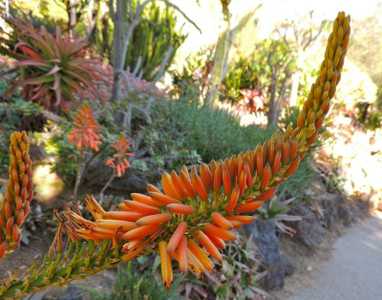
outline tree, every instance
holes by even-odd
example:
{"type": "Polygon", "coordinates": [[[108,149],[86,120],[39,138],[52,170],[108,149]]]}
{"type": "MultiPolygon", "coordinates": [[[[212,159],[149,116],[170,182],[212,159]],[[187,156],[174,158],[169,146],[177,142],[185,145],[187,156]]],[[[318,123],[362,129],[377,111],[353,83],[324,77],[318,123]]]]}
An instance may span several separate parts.
{"type": "MultiPolygon", "coordinates": [[[[112,63],[114,68],[113,83],[112,94],[111,99],[117,101],[121,100],[122,95],[121,90],[121,81],[124,70],[125,70],[127,51],[132,38],[133,34],[141,19],[143,11],[148,4],[155,0],[146,0],[142,1],[138,0],[135,1],[131,0],[109,0],[109,12],[114,24],[113,43],[112,63]]],[[[177,6],[167,0],[159,0],[167,6],[177,10],[183,17],[200,31],[199,27],[177,6]]],[[[163,60],[166,60],[167,55],[165,55],[163,60]]]]}
{"type": "Polygon", "coordinates": [[[291,82],[290,78],[295,69],[295,57],[289,46],[283,40],[271,39],[266,39],[256,43],[253,53],[247,57],[242,57],[234,64],[232,69],[227,75],[223,82],[223,88],[224,96],[234,102],[238,100],[242,91],[247,90],[256,91],[268,100],[268,124],[271,126],[276,125],[281,109],[281,105],[283,101],[287,96],[290,90],[291,82]]]}
{"type": "Polygon", "coordinates": [[[378,86],[382,86],[382,39],[380,38],[382,35],[382,22],[380,18],[382,11],[382,5],[380,5],[373,15],[361,20],[354,21],[353,29],[354,33],[351,46],[351,50],[349,54],[352,60],[355,62],[370,75],[373,80],[378,86]]]}
{"type": "Polygon", "coordinates": [[[296,70],[291,76],[292,83],[289,101],[290,106],[297,106],[298,90],[302,73],[302,67],[304,64],[306,57],[306,52],[308,48],[312,46],[314,42],[318,40],[319,37],[327,25],[327,21],[323,21],[317,26],[316,22],[314,22],[313,11],[310,11],[308,15],[298,20],[286,20],[279,25],[275,32],[280,38],[282,38],[289,47],[295,51],[296,57],[296,70]]]}

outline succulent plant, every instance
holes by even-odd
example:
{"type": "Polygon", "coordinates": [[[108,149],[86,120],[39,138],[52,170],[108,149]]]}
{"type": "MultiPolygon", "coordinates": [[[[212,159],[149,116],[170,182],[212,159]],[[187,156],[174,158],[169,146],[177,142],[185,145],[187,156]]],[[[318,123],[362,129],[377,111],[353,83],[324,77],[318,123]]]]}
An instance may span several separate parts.
{"type": "Polygon", "coordinates": [[[5,54],[15,59],[16,63],[15,65],[19,72],[17,76],[10,86],[7,92],[8,95],[12,94],[17,88],[21,88],[22,95],[25,99],[39,103],[49,110],[67,110],[70,102],[78,101],[77,96],[84,88],[96,95],[95,80],[104,78],[98,66],[102,63],[99,60],[87,58],[87,51],[88,44],[85,40],[75,39],[71,39],[59,33],[53,34],[49,32],[44,28],[39,29],[35,28],[30,23],[14,18],[5,18],[12,29],[12,32],[1,37],[0,52],[5,54]]]}
{"type": "Polygon", "coordinates": [[[183,167],[180,172],[163,173],[161,183],[161,189],[151,184],[147,185],[147,194],[132,193],[131,200],[122,201],[117,210],[105,211],[91,194],[85,198],[86,207],[92,216],[92,220],[84,218],[78,210],[66,210],[62,221],[56,236],[53,249],[41,266],[32,268],[24,278],[11,278],[0,286],[0,297],[13,299],[24,294],[48,285],[64,283],[111,266],[120,261],[130,261],[138,256],[158,252],[161,260],[162,280],[168,288],[173,280],[173,262],[176,261],[181,272],[192,271],[197,277],[213,269],[215,263],[224,260],[221,251],[225,245],[236,238],[234,229],[251,222],[255,219],[256,210],[273,197],[278,186],[296,171],[300,162],[317,136],[340,78],[340,74],[348,45],[350,32],[350,19],[341,11],[335,20],[319,75],[300,114],[295,128],[290,127],[284,132],[273,135],[269,140],[252,150],[218,162],[214,161],[189,169],[183,167]],[[64,230],[68,237],[66,247],[62,241],[64,230]]]}

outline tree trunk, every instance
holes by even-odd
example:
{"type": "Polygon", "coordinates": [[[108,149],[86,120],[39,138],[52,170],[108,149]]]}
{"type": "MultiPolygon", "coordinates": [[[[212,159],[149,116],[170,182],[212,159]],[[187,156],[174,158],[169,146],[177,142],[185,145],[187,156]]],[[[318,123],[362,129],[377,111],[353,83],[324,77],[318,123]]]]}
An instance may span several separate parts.
{"type": "Polygon", "coordinates": [[[10,15],[10,5],[9,0],[5,0],[4,3],[5,8],[4,9],[6,18],[7,17],[11,16],[10,15]]]}
{"type": "Polygon", "coordinates": [[[227,71],[229,52],[231,45],[231,38],[232,32],[230,29],[230,23],[228,20],[227,24],[227,28],[224,33],[220,36],[215,49],[213,67],[212,71],[210,84],[207,93],[206,99],[204,104],[206,105],[215,106],[218,98],[218,92],[219,86],[224,78],[227,71]]]}
{"type": "Polygon", "coordinates": [[[275,71],[273,67],[272,71],[271,84],[270,92],[269,107],[268,116],[267,114],[268,120],[268,126],[274,126],[277,124],[279,107],[279,101],[277,101],[276,96],[277,76],[276,72],[275,71]]]}
{"type": "Polygon", "coordinates": [[[90,0],[88,6],[88,10],[87,15],[88,13],[88,24],[86,29],[87,39],[88,41],[92,40],[96,31],[96,25],[98,13],[100,8],[100,4],[99,0],[90,0]]]}
{"type": "Polygon", "coordinates": [[[112,91],[112,100],[117,101],[121,100],[122,94],[121,86],[122,78],[125,66],[126,58],[130,40],[136,27],[139,23],[141,16],[142,11],[149,1],[145,1],[142,5],[139,1],[136,4],[135,14],[130,22],[127,19],[126,14],[131,13],[127,11],[127,7],[131,7],[132,6],[127,4],[129,0],[117,0],[117,4],[116,11],[114,15],[114,26],[113,49],[113,55],[114,79],[112,91]]]}
{"type": "Polygon", "coordinates": [[[113,63],[112,59],[112,53],[109,42],[110,30],[109,22],[109,18],[108,13],[101,17],[103,18],[101,19],[102,27],[101,31],[102,39],[101,52],[103,57],[107,57],[109,61],[109,63],[113,63]]]}
{"type": "Polygon", "coordinates": [[[75,27],[77,22],[77,11],[76,13],[77,0],[69,0],[68,3],[67,9],[68,19],[68,29],[69,37],[72,38],[73,38],[74,30],[75,27]]]}
{"type": "Polygon", "coordinates": [[[290,94],[289,105],[291,106],[295,106],[297,105],[298,95],[298,90],[301,76],[301,72],[302,71],[298,70],[293,74],[292,73],[291,95],[290,94]]]}
{"type": "Polygon", "coordinates": [[[112,60],[114,71],[113,77],[112,100],[120,100],[122,96],[121,86],[122,76],[125,60],[122,54],[123,49],[124,37],[125,29],[124,31],[125,24],[124,17],[124,13],[126,13],[127,4],[127,0],[117,0],[116,8],[113,19],[114,25],[113,45],[112,60]]]}

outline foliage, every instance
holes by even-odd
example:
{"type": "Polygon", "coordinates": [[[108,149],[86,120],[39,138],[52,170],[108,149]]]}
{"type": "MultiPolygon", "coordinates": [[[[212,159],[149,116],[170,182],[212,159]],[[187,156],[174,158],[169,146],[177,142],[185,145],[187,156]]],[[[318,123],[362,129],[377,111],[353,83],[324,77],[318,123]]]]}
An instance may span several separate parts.
{"type": "Polygon", "coordinates": [[[281,185],[279,189],[279,193],[280,197],[284,197],[289,196],[297,198],[295,199],[300,199],[303,197],[304,193],[309,187],[312,180],[315,174],[315,172],[311,166],[312,160],[310,156],[306,156],[304,160],[301,163],[298,169],[294,175],[289,178],[286,182],[281,185]]]}
{"type": "Polygon", "coordinates": [[[176,97],[181,98],[186,97],[196,99],[199,97],[203,98],[205,95],[208,87],[213,66],[213,62],[212,58],[213,54],[213,48],[209,48],[203,49],[194,54],[188,56],[182,70],[175,70],[171,71],[172,79],[173,79],[172,86],[171,94],[176,97]]]}
{"type": "Polygon", "coordinates": [[[60,26],[62,29],[66,22],[65,18],[66,14],[64,4],[60,1],[38,0],[17,0],[15,1],[11,1],[10,4],[11,15],[25,20],[29,20],[34,26],[38,26],[42,25],[49,29],[54,30],[55,26],[60,26]]]}
{"type": "Polygon", "coordinates": [[[69,103],[78,100],[76,96],[83,89],[87,89],[96,95],[94,80],[103,78],[96,67],[100,62],[94,59],[90,59],[86,57],[87,42],[83,40],[71,39],[62,35],[58,31],[56,35],[49,33],[45,28],[38,29],[34,28],[30,23],[16,19],[8,18],[7,21],[12,28],[12,32],[2,41],[5,44],[1,46],[0,51],[15,59],[18,72],[17,78],[13,81],[7,94],[12,94],[15,89],[21,87],[23,98],[42,104],[46,108],[51,110],[68,109],[69,103]]]}
{"type": "MultiPolygon", "coordinates": [[[[45,122],[44,118],[41,115],[42,108],[38,105],[34,103],[25,101],[21,98],[17,96],[13,96],[8,102],[0,102],[0,133],[1,131],[0,140],[0,172],[5,174],[8,163],[8,152],[10,136],[12,132],[25,130],[30,131],[40,130],[45,122]]],[[[4,81],[0,81],[0,95],[3,94],[7,87],[4,81]]]]}
{"type": "MultiPolygon", "coordinates": [[[[27,281],[20,281],[21,276],[12,275],[0,284],[0,294],[2,299],[16,299],[21,297],[21,293],[27,294],[42,288],[48,285],[61,285],[75,278],[79,279],[96,273],[104,269],[112,267],[120,261],[118,249],[112,249],[111,244],[107,241],[100,242],[97,246],[94,242],[80,241],[70,241],[66,243],[62,240],[62,236],[56,237],[52,245],[54,246],[48,254],[44,257],[41,263],[36,263],[27,270],[28,276],[27,281]]],[[[62,233],[59,229],[57,233],[62,233]]]]}
{"type": "MultiPolygon", "coordinates": [[[[146,7],[145,7],[140,17],[139,22],[132,35],[127,52],[126,61],[126,67],[136,75],[150,81],[155,79],[170,66],[178,49],[183,43],[186,37],[181,31],[176,29],[176,17],[174,12],[170,7],[163,8],[154,1],[146,7]],[[161,71],[161,64],[164,64],[161,71]]],[[[112,38],[114,29],[112,23],[105,16],[102,22],[98,22],[96,38],[96,45],[100,52],[111,61],[112,53],[112,38]]],[[[136,5],[136,1],[132,1],[131,7],[127,7],[124,17],[131,23],[131,16],[134,16],[136,5]]]]}
{"type": "Polygon", "coordinates": [[[239,239],[229,244],[224,252],[226,258],[217,274],[221,279],[219,283],[206,288],[212,289],[216,299],[256,299],[260,292],[255,288],[257,282],[256,274],[257,275],[260,264],[256,257],[254,246],[251,239],[246,239],[238,237],[239,239]]]}
{"type": "Polygon", "coordinates": [[[374,13],[374,14],[359,20],[354,21],[353,27],[354,33],[352,41],[350,55],[351,59],[365,70],[371,77],[375,84],[382,86],[382,58],[381,53],[382,41],[375,38],[382,35],[382,31],[381,22],[379,18],[381,11],[381,6],[374,13]]]}
{"type": "Polygon", "coordinates": [[[252,148],[256,145],[262,142],[273,134],[271,129],[264,130],[255,126],[242,127],[237,118],[228,112],[221,109],[213,108],[206,106],[201,106],[194,102],[188,103],[184,99],[170,104],[170,115],[175,121],[174,128],[179,128],[183,134],[184,144],[185,147],[196,150],[201,156],[204,161],[216,160],[224,158],[252,148]]]}
{"type": "Polygon", "coordinates": [[[221,98],[235,103],[242,99],[242,90],[258,90],[264,95],[266,99],[269,99],[273,89],[275,90],[277,98],[286,97],[289,87],[284,87],[285,83],[295,68],[295,58],[292,51],[286,43],[281,40],[266,39],[257,43],[253,54],[248,57],[240,57],[231,67],[222,84],[221,91],[221,98]]]}
{"type": "Polygon", "coordinates": [[[99,292],[91,292],[92,299],[99,300],[122,300],[126,299],[133,300],[142,300],[140,299],[154,300],[181,299],[181,296],[177,292],[178,284],[174,284],[170,289],[165,289],[163,285],[159,283],[153,275],[154,270],[140,271],[135,269],[132,262],[125,264],[120,264],[118,267],[118,272],[116,281],[110,294],[99,294],[99,292]]]}
{"type": "Polygon", "coordinates": [[[186,36],[176,30],[176,18],[174,13],[168,6],[164,9],[159,7],[154,1],[150,6],[145,9],[140,21],[133,34],[130,46],[127,53],[126,64],[130,70],[134,70],[140,62],[141,66],[138,69],[144,79],[152,81],[159,75],[163,75],[158,73],[161,65],[164,61],[164,71],[169,67],[175,56],[176,51],[184,42],[186,36]]]}

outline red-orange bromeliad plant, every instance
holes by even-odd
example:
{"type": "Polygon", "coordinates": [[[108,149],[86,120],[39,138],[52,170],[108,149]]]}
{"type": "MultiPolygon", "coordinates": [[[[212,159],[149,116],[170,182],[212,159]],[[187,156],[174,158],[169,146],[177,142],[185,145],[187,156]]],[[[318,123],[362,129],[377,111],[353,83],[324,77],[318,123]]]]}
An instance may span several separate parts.
{"type": "Polygon", "coordinates": [[[86,196],[86,208],[92,214],[93,220],[86,219],[77,211],[67,210],[55,240],[53,252],[58,253],[58,258],[50,256],[44,261],[43,267],[31,270],[23,281],[11,279],[0,287],[0,296],[8,297],[32,291],[50,284],[61,283],[85,274],[97,272],[122,260],[127,261],[138,256],[158,252],[161,259],[162,280],[168,288],[173,280],[173,269],[176,264],[181,272],[191,271],[198,276],[213,269],[215,261],[220,262],[223,258],[221,251],[226,243],[236,238],[235,228],[252,222],[255,218],[254,214],[261,205],[273,197],[278,186],[294,173],[310,146],[316,139],[329,108],[329,101],[333,97],[340,78],[350,34],[350,18],[341,11],[335,20],[319,75],[312,87],[308,98],[299,114],[296,128],[289,127],[285,132],[275,134],[266,142],[255,149],[221,161],[215,161],[195,167],[190,170],[184,166],[180,171],[162,174],[161,189],[149,184],[147,188],[147,194],[132,193],[131,200],[124,200],[116,211],[106,211],[101,207],[93,196],[86,196]],[[62,231],[66,231],[69,237],[69,250],[64,250],[60,242],[62,231]]]}

